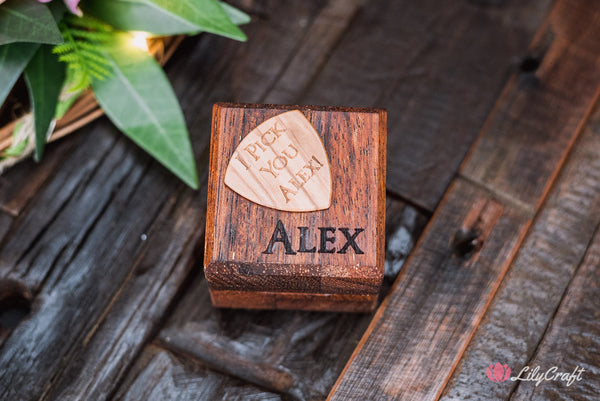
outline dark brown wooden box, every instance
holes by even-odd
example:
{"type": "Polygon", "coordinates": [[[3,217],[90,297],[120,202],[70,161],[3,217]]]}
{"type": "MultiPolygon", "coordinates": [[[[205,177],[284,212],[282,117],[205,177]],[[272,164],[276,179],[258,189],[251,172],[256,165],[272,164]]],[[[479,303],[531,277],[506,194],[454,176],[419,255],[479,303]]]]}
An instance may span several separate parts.
{"type": "Polygon", "coordinates": [[[363,312],[372,310],[376,305],[384,270],[386,129],[386,111],[380,109],[238,104],[219,103],[214,106],[213,111],[204,266],[213,304],[218,307],[265,309],[291,309],[363,312]],[[300,110],[317,131],[327,152],[331,168],[332,188],[331,204],[328,209],[310,212],[285,212],[258,205],[237,194],[224,184],[225,170],[236,148],[246,135],[264,121],[289,110],[300,110]],[[264,254],[279,221],[281,221],[295,251],[299,249],[300,233],[304,232],[306,248],[316,247],[318,251],[287,254],[282,243],[275,244],[272,254],[264,254]],[[351,246],[343,253],[338,253],[347,241],[345,234],[355,234],[358,228],[365,230],[354,238],[360,253],[351,246]],[[335,236],[335,242],[326,242],[326,249],[336,248],[334,253],[320,253],[320,237],[322,232],[329,237],[335,236]]]}

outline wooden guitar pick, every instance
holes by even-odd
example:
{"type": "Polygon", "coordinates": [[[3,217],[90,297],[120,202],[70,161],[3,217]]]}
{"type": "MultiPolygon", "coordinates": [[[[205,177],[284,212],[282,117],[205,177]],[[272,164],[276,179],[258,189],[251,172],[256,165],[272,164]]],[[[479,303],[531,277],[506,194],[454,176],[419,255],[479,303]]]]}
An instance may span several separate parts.
{"type": "Polygon", "coordinates": [[[260,205],[279,210],[294,212],[307,212],[328,209],[331,203],[331,175],[329,161],[322,141],[315,129],[300,111],[294,110],[280,114],[265,121],[249,133],[238,146],[229,162],[224,179],[225,184],[234,191],[245,198],[260,205]]]}

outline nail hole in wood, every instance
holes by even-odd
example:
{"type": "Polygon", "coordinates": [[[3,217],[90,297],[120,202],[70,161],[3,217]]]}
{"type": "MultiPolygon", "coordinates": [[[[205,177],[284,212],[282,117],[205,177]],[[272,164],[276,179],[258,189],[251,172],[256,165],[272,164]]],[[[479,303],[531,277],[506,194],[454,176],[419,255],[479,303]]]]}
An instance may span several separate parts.
{"type": "Polygon", "coordinates": [[[0,283],[0,330],[4,331],[14,329],[22,321],[27,318],[31,311],[31,297],[29,292],[20,284],[18,282],[6,280],[2,280],[0,283]]]}
{"type": "Polygon", "coordinates": [[[539,68],[540,64],[540,62],[539,58],[533,57],[525,57],[521,62],[519,68],[522,73],[533,73],[539,68]]]}
{"type": "Polygon", "coordinates": [[[467,258],[480,249],[482,245],[482,241],[480,239],[480,234],[478,230],[474,229],[464,229],[460,228],[455,234],[453,238],[452,243],[454,254],[460,257],[467,258]]]}

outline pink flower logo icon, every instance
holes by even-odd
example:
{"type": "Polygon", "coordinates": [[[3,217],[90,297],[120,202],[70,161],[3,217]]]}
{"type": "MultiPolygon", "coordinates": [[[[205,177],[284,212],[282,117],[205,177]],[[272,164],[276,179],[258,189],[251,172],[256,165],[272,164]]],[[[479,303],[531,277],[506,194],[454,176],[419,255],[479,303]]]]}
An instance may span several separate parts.
{"type": "Polygon", "coordinates": [[[486,372],[487,376],[491,381],[499,383],[506,381],[510,376],[511,371],[510,367],[506,364],[502,365],[499,363],[494,364],[496,365],[491,364],[487,367],[486,372]]]}

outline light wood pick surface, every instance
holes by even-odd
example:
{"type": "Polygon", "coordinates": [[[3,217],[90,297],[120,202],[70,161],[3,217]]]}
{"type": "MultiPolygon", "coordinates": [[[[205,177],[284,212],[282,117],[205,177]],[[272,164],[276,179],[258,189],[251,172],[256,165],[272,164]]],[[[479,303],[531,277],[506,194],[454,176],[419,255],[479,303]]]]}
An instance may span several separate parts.
{"type": "Polygon", "coordinates": [[[257,204],[278,210],[300,212],[321,210],[329,208],[331,201],[331,175],[329,161],[322,141],[315,129],[300,111],[292,110],[278,115],[267,120],[251,131],[242,141],[234,153],[228,165],[224,180],[226,185],[240,195],[257,204]]]}

